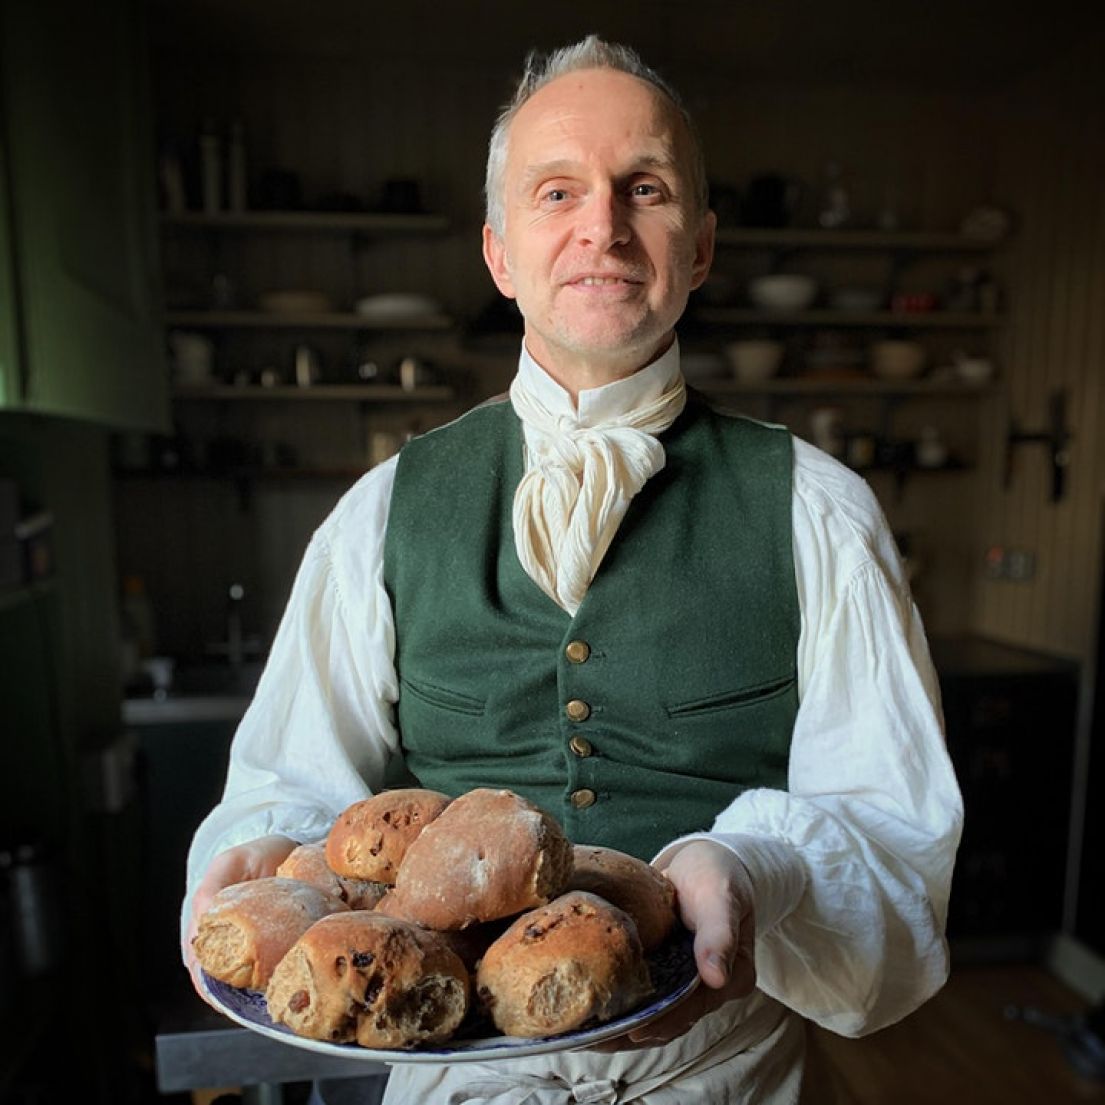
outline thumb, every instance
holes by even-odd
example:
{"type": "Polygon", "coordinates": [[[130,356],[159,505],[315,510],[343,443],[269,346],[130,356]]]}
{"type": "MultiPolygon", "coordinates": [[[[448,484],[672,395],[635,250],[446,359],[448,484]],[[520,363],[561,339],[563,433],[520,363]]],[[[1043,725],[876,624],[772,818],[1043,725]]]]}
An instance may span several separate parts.
{"type": "Polygon", "coordinates": [[[695,935],[694,942],[694,953],[699,974],[707,985],[715,989],[723,987],[729,980],[732,960],[736,947],[736,936],[732,928],[732,918],[726,902],[722,899],[712,896],[698,903],[697,916],[692,918],[695,935]]]}

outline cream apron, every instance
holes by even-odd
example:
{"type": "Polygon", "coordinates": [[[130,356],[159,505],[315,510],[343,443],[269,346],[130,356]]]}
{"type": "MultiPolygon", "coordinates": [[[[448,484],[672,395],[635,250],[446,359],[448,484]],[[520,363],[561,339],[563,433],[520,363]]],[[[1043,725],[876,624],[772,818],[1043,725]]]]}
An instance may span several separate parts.
{"type": "Polygon", "coordinates": [[[803,1021],[757,990],[747,998],[730,1002],[704,1018],[687,1033],[662,1047],[612,1053],[580,1051],[498,1061],[492,1064],[462,1063],[451,1065],[394,1064],[383,1105],[622,1105],[629,1102],[646,1102],[650,1105],[797,1105],[801,1086],[805,1032],[803,1021]]]}

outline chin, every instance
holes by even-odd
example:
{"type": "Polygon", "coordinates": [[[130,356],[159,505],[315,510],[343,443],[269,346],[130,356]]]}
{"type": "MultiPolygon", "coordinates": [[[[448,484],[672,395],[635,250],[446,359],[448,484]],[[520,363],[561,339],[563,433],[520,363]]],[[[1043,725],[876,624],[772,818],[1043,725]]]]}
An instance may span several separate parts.
{"type": "Polygon", "coordinates": [[[656,347],[671,329],[659,329],[652,325],[645,326],[636,324],[611,326],[607,325],[566,328],[560,332],[559,338],[563,346],[581,354],[592,353],[596,355],[624,353],[627,349],[656,347]]]}

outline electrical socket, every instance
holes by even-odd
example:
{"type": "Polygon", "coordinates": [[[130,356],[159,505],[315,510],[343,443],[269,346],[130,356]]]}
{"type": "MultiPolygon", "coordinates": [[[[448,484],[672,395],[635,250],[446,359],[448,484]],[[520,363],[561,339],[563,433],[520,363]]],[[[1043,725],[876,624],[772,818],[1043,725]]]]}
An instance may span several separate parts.
{"type": "Polygon", "coordinates": [[[1005,563],[1005,578],[1011,581],[1020,582],[1030,581],[1035,576],[1036,562],[1035,554],[1030,551],[1022,549],[1009,549],[1006,554],[1005,563]]]}
{"type": "Polygon", "coordinates": [[[1000,545],[992,545],[985,551],[983,573],[989,579],[1016,582],[1026,582],[1034,579],[1036,568],[1036,556],[1034,552],[1021,548],[1012,548],[1000,545]]]}

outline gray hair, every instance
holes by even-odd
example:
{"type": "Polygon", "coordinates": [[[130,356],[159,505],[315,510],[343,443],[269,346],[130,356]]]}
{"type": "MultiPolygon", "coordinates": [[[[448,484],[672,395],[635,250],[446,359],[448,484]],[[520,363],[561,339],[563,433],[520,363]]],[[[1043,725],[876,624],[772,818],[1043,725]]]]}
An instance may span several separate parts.
{"type": "Polygon", "coordinates": [[[533,50],[527,55],[523,74],[511,100],[501,111],[494,125],[490,138],[485,180],[486,220],[496,235],[502,237],[505,226],[503,181],[510,125],[520,108],[541,88],[567,73],[588,69],[610,69],[626,73],[647,83],[659,91],[678,113],[686,127],[691,146],[691,174],[692,196],[696,214],[702,216],[707,211],[709,202],[704,156],[693,120],[673,87],[653,69],[630,47],[605,41],[592,34],[578,42],[561,48],[544,56],[533,50]]]}

